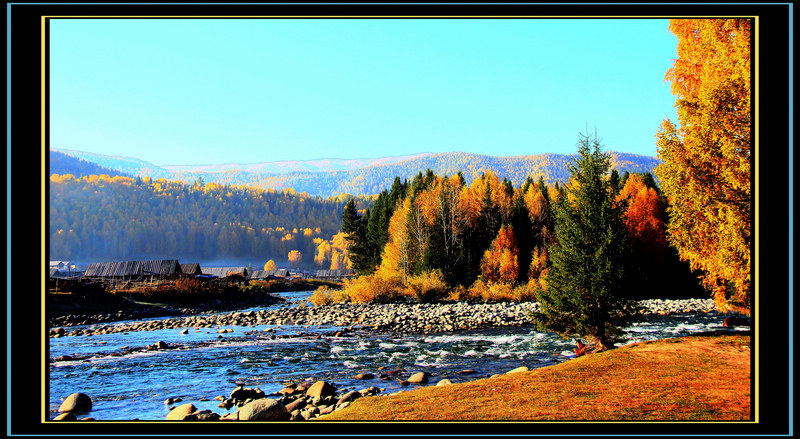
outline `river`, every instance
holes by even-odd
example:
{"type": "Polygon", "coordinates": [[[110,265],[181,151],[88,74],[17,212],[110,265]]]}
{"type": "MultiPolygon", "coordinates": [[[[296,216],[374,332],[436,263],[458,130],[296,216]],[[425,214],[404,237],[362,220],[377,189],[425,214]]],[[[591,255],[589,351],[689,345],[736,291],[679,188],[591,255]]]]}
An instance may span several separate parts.
{"type": "MultiPolygon", "coordinates": [[[[89,415],[98,420],[163,420],[169,412],[169,406],[163,403],[168,398],[179,398],[201,409],[209,409],[221,415],[236,410],[220,408],[214,397],[221,395],[227,397],[236,386],[257,387],[269,394],[284,388],[284,382],[325,379],[340,388],[358,390],[371,386],[383,389],[383,393],[406,390],[416,385],[404,386],[399,379],[358,380],[353,376],[363,371],[379,376],[382,368],[405,370],[397,376],[406,378],[413,372],[426,371],[432,374],[429,386],[445,378],[455,383],[482,378],[523,366],[534,368],[555,364],[573,358],[573,341],[563,339],[554,334],[537,332],[531,326],[509,327],[459,332],[394,336],[384,334],[335,337],[338,327],[313,328],[296,326],[261,325],[244,327],[229,326],[233,332],[222,335],[211,329],[190,329],[186,335],[175,329],[49,338],[50,357],[69,355],[87,359],[49,363],[49,416],[54,418],[63,399],[73,392],[84,392],[93,399],[93,408],[89,415]],[[132,348],[141,348],[159,341],[181,345],[177,349],[130,352],[132,348]],[[473,369],[471,374],[458,373],[473,369]]],[[[629,343],[679,336],[722,329],[722,316],[715,312],[693,314],[654,315],[625,328],[629,343]]],[[[307,297],[311,292],[280,294],[293,302],[307,297]]]]}

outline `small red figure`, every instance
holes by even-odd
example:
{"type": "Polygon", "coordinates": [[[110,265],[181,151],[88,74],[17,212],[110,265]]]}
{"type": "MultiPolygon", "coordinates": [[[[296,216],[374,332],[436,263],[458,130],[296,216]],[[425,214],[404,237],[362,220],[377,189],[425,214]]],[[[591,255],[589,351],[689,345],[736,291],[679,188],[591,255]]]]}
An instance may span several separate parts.
{"type": "Polygon", "coordinates": [[[573,349],[573,350],[578,357],[586,354],[587,352],[587,347],[579,340],[576,342],[577,348],[573,349]]]}

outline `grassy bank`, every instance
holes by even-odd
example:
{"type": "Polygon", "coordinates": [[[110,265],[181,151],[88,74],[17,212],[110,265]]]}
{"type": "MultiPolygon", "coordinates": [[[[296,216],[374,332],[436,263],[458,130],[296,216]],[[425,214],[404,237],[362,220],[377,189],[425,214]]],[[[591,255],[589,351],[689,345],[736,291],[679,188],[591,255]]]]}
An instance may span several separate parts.
{"type": "Polygon", "coordinates": [[[750,367],[750,335],[705,335],[639,343],[605,352],[588,355],[554,366],[444,386],[428,386],[392,395],[357,399],[351,406],[320,418],[320,420],[746,420],[750,418],[750,367]]]}

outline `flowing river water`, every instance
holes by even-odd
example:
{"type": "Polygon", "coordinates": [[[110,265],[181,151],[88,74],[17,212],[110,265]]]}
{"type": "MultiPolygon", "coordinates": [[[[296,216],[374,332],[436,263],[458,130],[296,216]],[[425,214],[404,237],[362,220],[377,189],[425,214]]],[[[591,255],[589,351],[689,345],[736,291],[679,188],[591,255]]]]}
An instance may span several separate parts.
{"type": "MultiPolygon", "coordinates": [[[[522,366],[533,368],[551,365],[574,358],[574,342],[550,333],[537,332],[531,325],[444,333],[396,335],[384,334],[335,336],[340,327],[320,327],[259,325],[245,327],[229,326],[234,331],[222,335],[211,329],[192,329],[185,335],[174,329],[49,338],[49,355],[53,358],[68,354],[81,360],[52,362],[48,365],[50,418],[55,417],[62,400],[75,391],[85,393],[92,398],[93,408],[89,415],[98,420],[163,420],[169,412],[169,405],[163,403],[168,398],[179,398],[201,409],[208,409],[221,415],[236,410],[220,408],[216,396],[228,396],[236,386],[257,387],[268,394],[281,390],[286,382],[325,379],[340,388],[358,390],[374,385],[386,393],[407,390],[417,385],[403,385],[400,380],[415,372],[425,371],[431,374],[428,386],[446,378],[455,383],[483,378],[522,366]],[[154,344],[159,341],[181,345],[175,349],[146,351],[130,349],[154,344]],[[398,377],[386,380],[378,379],[381,370],[403,370],[398,377]],[[372,373],[377,378],[366,380],[355,379],[355,375],[362,372],[372,373]]],[[[715,312],[651,316],[626,328],[627,343],[673,337],[723,329],[723,316],[715,312]]],[[[282,294],[289,300],[298,300],[308,296],[311,292],[282,294]]]]}

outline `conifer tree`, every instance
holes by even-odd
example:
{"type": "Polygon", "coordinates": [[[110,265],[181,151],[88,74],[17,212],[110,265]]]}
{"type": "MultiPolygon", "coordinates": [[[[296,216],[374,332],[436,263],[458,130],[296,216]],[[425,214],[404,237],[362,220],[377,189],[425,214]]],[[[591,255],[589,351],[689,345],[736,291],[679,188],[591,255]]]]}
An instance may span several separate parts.
{"type": "Polygon", "coordinates": [[[537,295],[542,310],[534,316],[539,330],[554,331],[565,337],[584,337],[594,341],[600,349],[611,348],[621,334],[620,326],[629,320],[634,310],[634,302],[627,298],[624,289],[627,260],[625,256],[627,243],[627,229],[623,221],[624,203],[616,200],[610,188],[610,181],[606,175],[611,165],[609,154],[602,152],[599,140],[582,134],[578,146],[578,157],[569,167],[576,185],[569,185],[570,197],[560,197],[553,207],[556,218],[555,231],[557,242],[548,248],[551,265],[547,280],[548,288],[537,295]]]}
{"type": "Polygon", "coordinates": [[[346,236],[350,258],[354,268],[359,271],[368,271],[371,267],[371,256],[368,250],[368,246],[366,234],[366,226],[369,216],[369,211],[362,217],[359,216],[356,209],[354,200],[350,200],[345,206],[342,217],[342,231],[346,236]]]}

